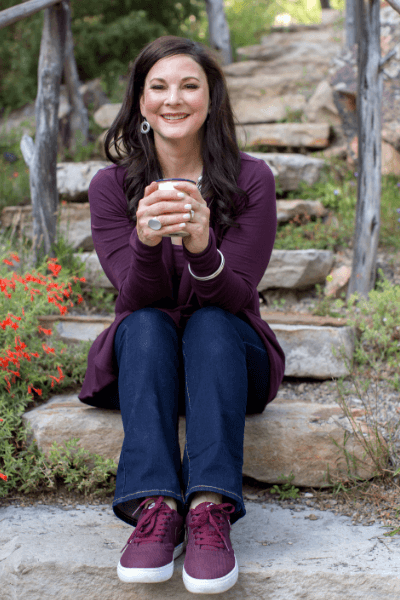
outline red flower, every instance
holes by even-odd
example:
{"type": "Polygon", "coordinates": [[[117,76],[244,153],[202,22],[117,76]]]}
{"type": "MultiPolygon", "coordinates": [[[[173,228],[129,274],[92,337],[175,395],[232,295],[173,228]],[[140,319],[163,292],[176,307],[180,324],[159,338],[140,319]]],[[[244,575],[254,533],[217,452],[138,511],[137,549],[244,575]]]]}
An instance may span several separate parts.
{"type": "Polygon", "coordinates": [[[32,391],[36,392],[39,396],[42,396],[42,390],[39,388],[34,388],[33,386],[29,385],[28,386],[28,393],[32,393],[32,391]]]}
{"type": "Polygon", "coordinates": [[[3,262],[4,263],[10,266],[14,266],[12,262],[10,260],[6,259],[4,259],[3,262]]]}
{"type": "Polygon", "coordinates": [[[44,351],[48,354],[53,353],[51,354],[55,354],[55,349],[50,347],[43,343],[42,346],[44,351]]]}
{"type": "Polygon", "coordinates": [[[20,260],[17,254],[13,253],[12,255],[11,253],[11,258],[17,262],[20,262],[20,260]]]}
{"type": "Polygon", "coordinates": [[[52,330],[50,329],[45,329],[41,326],[38,326],[38,330],[46,335],[52,335],[52,330]]]}
{"type": "Polygon", "coordinates": [[[8,477],[7,479],[7,476],[2,473],[0,473],[0,478],[4,480],[5,481],[7,481],[8,477]]]}

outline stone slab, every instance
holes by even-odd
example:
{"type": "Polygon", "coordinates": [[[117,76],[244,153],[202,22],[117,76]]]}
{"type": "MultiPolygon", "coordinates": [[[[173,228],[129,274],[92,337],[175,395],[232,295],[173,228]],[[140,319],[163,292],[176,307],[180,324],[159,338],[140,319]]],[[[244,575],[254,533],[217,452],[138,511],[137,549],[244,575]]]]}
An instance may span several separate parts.
{"type": "Polygon", "coordinates": [[[334,256],[332,252],[328,250],[317,250],[309,249],[307,250],[273,250],[270,261],[265,273],[257,287],[258,291],[263,292],[261,291],[273,288],[280,289],[305,289],[312,286],[325,283],[326,278],[332,268],[334,260],[334,256]]]}
{"type": "Polygon", "coordinates": [[[65,197],[65,199],[72,200],[87,199],[87,194],[90,182],[96,173],[101,169],[111,165],[110,161],[89,161],[81,163],[65,162],[57,163],[57,185],[59,194],[65,197]]]}
{"type": "MultiPolygon", "coordinates": [[[[61,234],[73,248],[75,250],[81,249],[85,251],[92,251],[94,248],[91,229],[91,220],[89,202],[84,203],[74,203],[60,204],[58,225],[57,226],[57,235],[61,234]]],[[[32,239],[33,235],[32,226],[33,221],[32,216],[32,205],[26,206],[16,206],[6,207],[2,210],[1,217],[1,222],[3,227],[10,227],[21,232],[27,237],[32,239]]]]}
{"type": "Polygon", "coordinates": [[[313,378],[323,380],[349,376],[352,358],[354,350],[354,330],[350,327],[324,327],[309,325],[297,325],[271,324],[271,328],[274,332],[285,354],[286,359],[285,376],[305,378],[313,378]]]}
{"type": "Polygon", "coordinates": [[[257,99],[240,99],[236,100],[231,104],[237,121],[242,124],[261,123],[270,123],[279,121],[287,118],[290,113],[294,111],[302,113],[306,105],[305,95],[297,94],[285,95],[277,97],[264,97],[257,99]]]}
{"type": "Polygon", "coordinates": [[[310,200],[295,199],[291,200],[276,200],[277,212],[277,218],[278,224],[286,222],[297,217],[303,217],[322,218],[328,215],[328,210],[319,200],[310,200]]]}
{"type": "Polygon", "coordinates": [[[249,148],[264,145],[275,147],[287,147],[304,148],[323,149],[329,146],[329,134],[330,128],[328,123],[270,123],[268,124],[246,125],[240,125],[236,126],[236,132],[239,144],[243,147],[249,148]]]}
{"type": "Polygon", "coordinates": [[[78,253],[74,254],[75,257],[80,259],[85,265],[84,276],[86,280],[89,285],[93,285],[110,290],[115,290],[114,287],[106,276],[102,268],[99,260],[97,255],[95,251],[91,252],[86,252],[78,253]]]}
{"type": "Polygon", "coordinates": [[[283,191],[292,191],[298,189],[300,182],[304,182],[309,185],[313,185],[318,181],[325,163],[323,159],[314,158],[306,155],[294,153],[270,153],[246,152],[251,156],[264,160],[276,173],[281,187],[283,191]]]}
{"type": "MultiPolygon", "coordinates": [[[[257,288],[261,292],[270,288],[305,289],[319,283],[324,283],[333,265],[334,257],[332,252],[327,250],[273,250],[270,262],[257,288]]],[[[104,273],[96,252],[83,252],[75,255],[85,264],[84,276],[89,284],[112,290],[115,289],[104,273]]]]}
{"type": "MultiPolygon", "coordinates": [[[[232,589],[218,596],[222,600],[240,600],[244,598],[262,600],[348,600],[397,600],[400,593],[400,543],[398,538],[384,538],[385,529],[378,525],[367,526],[353,525],[349,517],[335,516],[332,512],[300,507],[299,513],[270,503],[264,508],[249,501],[246,505],[247,514],[232,527],[231,538],[239,566],[239,580],[232,589]],[[312,513],[316,520],[309,520],[312,513]]],[[[108,505],[83,505],[62,508],[56,505],[37,506],[22,508],[12,506],[0,508],[0,587],[2,600],[99,600],[191,600],[194,596],[185,590],[182,580],[182,571],[185,553],[176,560],[174,575],[168,582],[157,584],[127,584],[119,581],[116,570],[121,550],[132,530],[130,526],[118,520],[108,505]]],[[[212,599],[215,595],[203,595],[204,599],[212,599]]]]}
{"type": "Polygon", "coordinates": [[[108,327],[113,323],[114,317],[84,316],[75,316],[47,315],[38,317],[41,326],[45,328],[52,328],[54,333],[64,341],[68,342],[93,341],[108,327]]]}
{"type": "MultiPolygon", "coordinates": [[[[357,474],[363,478],[371,478],[374,468],[364,457],[364,449],[357,441],[352,433],[350,423],[338,405],[319,405],[277,398],[264,409],[263,414],[246,416],[244,440],[244,455],[243,474],[268,483],[279,483],[282,475],[288,476],[293,472],[295,485],[318,487],[328,487],[327,473],[345,480],[348,475],[344,453],[335,445],[343,446],[344,436],[348,436],[345,448],[357,458],[357,474]]],[[[120,411],[94,408],[80,402],[76,394],[55,396],[48,402],[24,414],[23,419],[30,429],[29,439],[35,439],[43,452],[48,453],[54,441],[61,444],[72,438],[79,438],[79,445],[87,450],[118,462],[124,436],[120,411]]],[[[181,455],[185,446],[185,418],[180,416],[179,432],[181,455]]],[[[363,426],[358,413],[353,415],[356,422],[363,426]]]]}

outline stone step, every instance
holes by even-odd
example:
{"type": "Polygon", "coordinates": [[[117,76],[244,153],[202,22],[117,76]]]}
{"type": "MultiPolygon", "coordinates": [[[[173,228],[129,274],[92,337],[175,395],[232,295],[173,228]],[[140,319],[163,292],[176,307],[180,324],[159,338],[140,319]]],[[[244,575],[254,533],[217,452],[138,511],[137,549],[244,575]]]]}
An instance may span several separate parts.
{"type": "MultiPolygon", "coordinates": [[[[89,202],[81,203],[74,203],[60,204],[59,211],[59,219],[57,227],[57,231],[67,240],[74,250],[81,250],[89,252],[94,250],[91,229],[91,220],[89,202]]],[[[17,230],[32,240],[33,235],[32,226],[33,221],[32,216],[32,205],[26,206],[14,206],[6,207],[2,210],[1,217],[1,222],[2,226],[7,228],[11,227],[14,231],[17,230]]]]}
{"type": "Polygon", "coordinates": [[[330,127],[328,123],[271,123],[269,124],[237,125],[236,132],[239,144],[243,147],[249,148],[264,145],[275,147],[286,147],[303,148],[322,149],[328,147],[329,143],[330,127]]]}
{"type": "Polygon", "coordinates": [[[334,261],[334,254],[329,250],[315,250],[311,249],[303,250],[281,250],[273,249],[268,267],[257,288],[259,292],[270,289],[305,289],[320,284],[324,284],[327,276],[331,271],[334,261]]]}
{"type": "MultiPolygon", "coordinates": [[[[334,254],[328,250],[309,250],[273,250],[268,267],[257,288],[259,292],[270,289],[307,289],[319,284],[324,284],[327,276],[331,271],[334,261],[334,254]]],[[[93,251],[75,254],[85,265],[85,276],[89,284],[108,289],[115,289],[102,270],[97,254],[93,251]]]]}
{"type": "Polygon", "coordinates": [[[279,183],[283,191],[292,191],[297,190],[302,182],[308,185],[314,185],[319,179],[323,168],[325,164],[324,160],[297,153],[274,153],[246,152],[251,156],[264,160],[279,179],[279,183]]]}
{"type": "MultiPolygon", "coordinates": [[[[285,376],[290,377],[311,378],[321,380],[348,376],[354,350],[354,333],[353,328],[346,326],[346,320],[297,314],[271,313],[261,308],[261,315],[264,320],[269,323],[284,351],[286,356],[285,376]]],[[[53,328],[57,336],[69,343],[81,341],[94,341],[99,334],[113,323],[113,316],[62,316],[55,315],[39,317],[39,321],[43,328],[53,328]]]]}
{"type": "MultiPolygon", "coordinates": [[[[94,251],[91,229],[91,220],[89,203],[70,202],[61,204],[59,211],[59,218],[57,229],[75,250],[81,249],[88,252],[94,251]]],[[[278,224],[287,222],[295,217],[322,218],[328,214],[327,209],[318,200],[307,200],[296,199],[292,200],[277,200],[277,216],[278,224]]],[[[1,215],[1,222],[2,226],[24,234],[28,238],[32,239],[32,206],[10,206],[3,209],[1,215]]],[[[276,175],[278,171],[274,168],[276,175]]]]}
{"type": "MultiPolygon", "coordinates": [[[[247,515],[232,526],[231,538],[239,568],[238,582],[232,589],[220,595],[221,600],[285,600],[289,599],[326,600],[397,600],[400,592],[399,548],[395,538],[384,537],[385,529],[378,524],[370,526],[353,525],[351,518],[300,505],[296,512],[272,503],[264,504],[265,508],[255,502],[246,502],[247,515]]],[[[129,584],[120,582],[116,572],[122,549],[132,531],[131,527],[115,517],[109,505],[79,504],[73,507],[52,504],[27,507],[5,506],[0,508],[0,585],[3,600],[99,600],[193,600],[193,595],[185,590],[181,579],[185,553],[176,560],[173,577],[167,582],[155,584],[129,584]]]]}
{"type": "MultiPolygon", "coordinates": [[[[344,442],[348,453],[354,454],[355,460],[350,468],[362,478],[368,479],[373,476],[374,467],[370,458],[365,456],[365,450],[353,434],[349,419],[337,404],[325,405],[282,399],[278,397],[266,407],[262,414],[246,416],[243,475],[268,483],[278,483],[282,476],[294,475],[293,484],[308,487],[325,487],[331,485],[327,477],[347,479],[348,475],[346,457],[342,449],[344,442]]],[[[79,438],[80,447],[118,462],[124,435],[120,411],[94,408],[81,403],[76,394],[54,396],[46,403],[24,414],[22,418],[30,430],[30,439],[35,439],[43,452],[48,453],[55,439],[60,444],[72,438],[79,438]]],[[[373,435],[362,420],[363,412],[356,408],[352,415],[356,425],[361,427],[371,444],[375,444],[373,435]]],[[[185,418],[179,417],[179,434],[181,455],[185,446],[185,418]]]]}

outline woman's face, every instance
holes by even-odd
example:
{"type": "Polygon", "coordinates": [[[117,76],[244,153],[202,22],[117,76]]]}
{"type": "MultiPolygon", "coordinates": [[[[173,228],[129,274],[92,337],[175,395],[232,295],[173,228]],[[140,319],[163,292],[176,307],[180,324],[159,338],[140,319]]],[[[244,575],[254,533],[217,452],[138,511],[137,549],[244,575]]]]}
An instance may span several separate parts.
{"type": "Polygon", "coordinates": [[[191,138],[199,138],[209,111],[209,89],[206,74],[200,65],[188,55],[175,55],[161,59],[155,63],[148,73],[145,81],[144,90],[140,100],[140,109],[142,116],[146,118],[154,132],[156,142],[158,137],[164,140],[187,140],[191,138]]]}

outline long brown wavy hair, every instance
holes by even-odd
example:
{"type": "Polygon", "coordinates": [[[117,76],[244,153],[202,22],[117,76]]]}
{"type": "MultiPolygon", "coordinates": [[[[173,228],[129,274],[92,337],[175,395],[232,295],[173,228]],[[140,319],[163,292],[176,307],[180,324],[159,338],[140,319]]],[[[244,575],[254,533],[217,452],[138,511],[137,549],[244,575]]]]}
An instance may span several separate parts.
{"type": "Polygon", "coordinates": [[[107,134],[104,142],[106,156],[112,162],[126,168],[124,191],[128,202],[127,212],[132,221],[136,223],[136,210],[145,188],[153,181],[163,178],[155,147],[153,130],[146,134],[141,134],[140,98],[143,92],[146,76],[155,63],[165,57],[182,54],[190,56],[202,67],[207,77],[210,95],[211,112],[205,122],[202,148],[203,168],[203,178],[201,184],[201,195],[208,201],[211,225],[220,224],[221,238],[228,227],[239,227],[234,221],[242,211],[248,200],[247,194],[236,185],[241,168],[241,162],[235,130],[234,119],[224,75],[216,59],[210,50],[200,43],[174,36],[162,36],[144,47],[134,62],[130,75],[122,107],[107,134]],[[112,145],[119,158],[114,158],[110,153],[112,145]],[[233,200],[234,194],[238,200],[233,200]]]}

